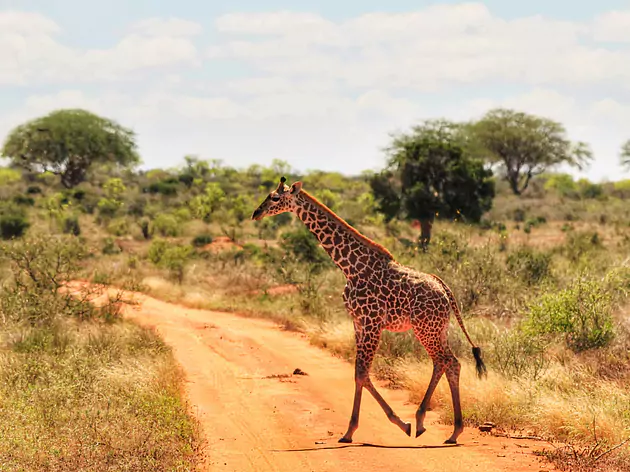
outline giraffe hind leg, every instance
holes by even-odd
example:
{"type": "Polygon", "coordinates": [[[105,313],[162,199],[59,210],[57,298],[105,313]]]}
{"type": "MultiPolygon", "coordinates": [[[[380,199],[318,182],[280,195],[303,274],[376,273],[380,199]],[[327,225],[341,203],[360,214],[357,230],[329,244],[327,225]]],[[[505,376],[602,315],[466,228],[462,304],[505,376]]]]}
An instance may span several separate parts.
{"type": "Polygon", "coordinates": [[[460,363],[452,353],[446,372],[446,375],[449,385],[451,391],[454,415],[454,431],[451,437],[444,442],[447,444],[456,444],[459,436],[463,431],[463,420],[461,408],[460,395],[459,391],[460,363]]]}
{"type": "Polygon", "coordinates": [[[380,331],[375,331],[366,336],[367,330],[362,329],[356,334],[357,348],[357,352],[355,364],[355,392],[352,413],[347,431],[339,441],[342,443],[351,443],[353,434],[358,428],[359,416],[362,394],[362,389],[366,388],[377,401],[392,423],[397,424],[409,437],[411,434],[411,424],[403,422],[394,412],[383,397],[379,393],[371,382],[369,375],[370,368],[377,348],[380,340],[380,331]]]}
{"type": "Polygon", "coordinates": [[[416,413],[416,438],[425,432],[424,421],[431,399],[437,385],[445,370],[442,362],[436,359],[433,359],[433,373],[424,397],[416,413]]]}
{"type": "Polygon", "coordinates": [[[448,444],[456,444],[457,439],[463,430],[463,424],[459,392],[459,381],[460,365],[447,343],[447,331],[448,325],[446,323],[440,335],[437,339],[426,336],[425,332],[419,327],[414,327],[414,332],[417,338],[424,346],[433,362],[433,373],[424,397],[416,413],[416,438],[425,432],[424,421],[432,396],[442,376],[446,372],[447,378],[452,396],[454,416],[454,431],[452,435],[445,443],[448,444]]]}

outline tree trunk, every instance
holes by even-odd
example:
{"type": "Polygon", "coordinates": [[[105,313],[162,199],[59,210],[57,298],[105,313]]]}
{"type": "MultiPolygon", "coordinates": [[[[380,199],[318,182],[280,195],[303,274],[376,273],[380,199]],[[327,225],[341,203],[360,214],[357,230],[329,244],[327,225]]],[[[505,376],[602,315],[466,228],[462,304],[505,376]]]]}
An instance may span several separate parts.
{"type": "Polygon", "coordinates": [[[433,216],[429,218],[424,218],[420,219],[420,223],[421,233],[419,239],[420,246],[423,251],[426,252],[430,243],[433,220],[433,216]]]}
{"type": "Polygon", "coordinates": [[[519,174],[517,173],[515,174],[509,174],[508,177],[508,181],[512,190],[515,195],[519,196],[521,195],[521,191],[519,188],[519,174]]]}

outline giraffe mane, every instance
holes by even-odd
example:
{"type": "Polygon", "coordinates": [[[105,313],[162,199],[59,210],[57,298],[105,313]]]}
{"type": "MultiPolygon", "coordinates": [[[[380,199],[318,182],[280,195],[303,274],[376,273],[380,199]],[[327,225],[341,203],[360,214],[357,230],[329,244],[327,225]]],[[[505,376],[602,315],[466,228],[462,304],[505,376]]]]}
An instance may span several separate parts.
{"type": "Polygon", "coordinates": [[[394,261],[394,257],[385,247],[369,238],[361,233],[349,224],[323,203],[321,202],[308,192],[302,189],[300,192],[306,199],[317,206],[325,213],[332,217],[344,230],[358,238],[362,242],[382,255],[394,261]]]}

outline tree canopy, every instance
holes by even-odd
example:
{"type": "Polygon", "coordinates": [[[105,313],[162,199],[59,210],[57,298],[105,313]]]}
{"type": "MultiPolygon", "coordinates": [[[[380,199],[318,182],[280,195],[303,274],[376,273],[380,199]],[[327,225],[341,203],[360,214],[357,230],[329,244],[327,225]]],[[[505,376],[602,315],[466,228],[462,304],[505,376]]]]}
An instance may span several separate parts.
{"type": "Polygon", "coordinates": [[[400,217],[419,220],[425,224],[421,238],[430,239],[430,223],[437,213],[440,217],[478,222],[485,211],[490,210],[495,192],[492,172],[483,162],[468,155],[465,150],[465,136],[462,132],[463,128],[458,124],[443,120],[429,120],[413,128],[411,133],[395,136],[387,151],[389,158],[385,169],[371,178],[370,183],[379,209],[389,219],[400,217]]]}
{"type": "Polygon", "coordinates": [[[113,121],[80,109],[65,109],[51,112],[47,115],[27,122],[15,128],[8,136],[2,149],[2,155],[12,161],[13,165],[39,172],[50,172],[60,176],[61,182],[66,188],[71,188],[84,181],[89,168],[94,164],[115,164],[125,167],[138,164],[140,160],[136,150],[135,135],[133,131],[125,128],[113,121]]]}
{"type": "Polygon", "coordinates": [[[582,142],[572,142],[567,138],[565,129],[561,124],[549,119],[507,109],[498,108],[489,111],[482,119],[471,124],[468,129],[475,144],[475,153],[479,153],[491,162],[499,162],[502,166],[507,180],[514,194],[519,195],[527,188],[532,177],[560,164],[564,164],[581,169],[585,167],[593,157],[588,145],[582,142]]]}

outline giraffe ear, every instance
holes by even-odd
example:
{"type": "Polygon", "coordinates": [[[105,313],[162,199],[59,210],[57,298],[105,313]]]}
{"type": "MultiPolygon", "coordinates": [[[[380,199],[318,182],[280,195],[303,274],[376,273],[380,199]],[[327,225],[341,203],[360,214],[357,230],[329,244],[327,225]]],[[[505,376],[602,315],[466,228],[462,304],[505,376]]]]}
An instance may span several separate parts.
{"type": "Polygon", "coordinates": [[[291,195],[295,195],[299,193],[301,191],[302,187],[302,182],[298,181],[299,182],[296,182],[291,186],[290,191],[291,195]]]}

